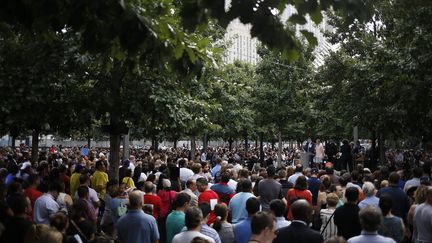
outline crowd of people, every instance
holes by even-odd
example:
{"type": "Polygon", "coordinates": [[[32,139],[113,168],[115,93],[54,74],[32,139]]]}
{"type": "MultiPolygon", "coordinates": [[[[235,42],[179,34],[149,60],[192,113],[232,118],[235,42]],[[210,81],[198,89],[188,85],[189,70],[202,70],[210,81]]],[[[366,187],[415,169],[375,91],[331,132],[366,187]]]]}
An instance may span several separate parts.
{"type": "Polygon", "coordinates": [[[191,155],[188,148],[171,148],[156,150],[143,148],[130,150],[130,156],[121,161],[118,175],[108,175],[110,153],[107,149],[82,147],[66,148],[55,146],[39,150],[38,161],[30,161],[31,151],[24,145],[13,149],[8,147],[0,149],[0,242],[41,242],[45,243],[76,242],[121,242],[128,243],[143,242],[182,243],[189,242],[224,243],[309,242],[405,242],[432,243],[432,208],[431,161],[425,151],[399,150],[387,150],[385,161],[373,166],[365,162],[365,152],[359,144],[344,142],[339,147],[333,142],[323,143],[309,139],[304,147],[284,150],[282,164],[276,163],[277,151],[270,148],[266,148],[264,161],[259,160],[260,150],[251,148],[208,148],[191,155]],[[302,152],[308,155],[307,166],[299,159],[302,152]]]}

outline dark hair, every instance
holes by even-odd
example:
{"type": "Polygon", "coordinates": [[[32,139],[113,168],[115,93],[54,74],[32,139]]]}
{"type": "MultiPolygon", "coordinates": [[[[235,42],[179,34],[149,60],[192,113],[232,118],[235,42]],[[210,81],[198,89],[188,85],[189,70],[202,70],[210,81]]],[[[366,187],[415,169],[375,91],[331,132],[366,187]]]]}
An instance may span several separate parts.
{"type": "Polygon", "coordinates": [[[134,170],[132,178],[135,184],[137,184],[142,172],[142,167],[140,166],[136,166],[134,170]]]}
{"type": "Polygon", "coordinates": [[[77,190],[77,194],[79,198],[82,198],[88,195],[89,194],[89,190],[87,186],[79,186],[77,190]]]}
{"type": "Polygon", "coordinates": [[[104,165],[101,160],[98,160],[95,165],[96,170],[97,169],[101,169],[99,168],[102,167],[104,165]]]}
{"type": "Polygon", "coordinates": [[[198,184],[204,185],[208,185],[208,182],[206,178],[201,177],[197,179],[196,182],[198,184]]]}
{"type": "Polygon", "coordinates": [[[392,197],[387,194],[385,194],[381,196],[379,202],[379,206],[384,216],[388,214],[391,210],[393,206],[393,201],[392,197]]]}
{"type": "Polygon", "coordinates": [[[259,235],[264,229],[268,227],[268,228],[273,229],[275,220],[274,216],[266,212],[259,212],[252,216],[251,222],[251,226],[252,234],[259,235]]]}
{"type": "Polygon", "coordinates": [[[26,212],[27,204],[27,200],[25,196],[19,193],[15,193],[10,196],[7,197],[7,203],[9,207],[10,207],[14,214],[23,214],[26,212]]]}
{"type": "Polygon", "coordinates": [[[260,203],[258,199],[254,197],[250,197],[246,202],[246,210],[250,216],[251,215],[254,214],[260,210],[260,203]]]}
{"type": "Polygon", "coordinates": [[[187,162],[185,159],[180,159],[178,163],[180,168],[185,167],[185,166],[187,162]]]}
{"type": "Polygon", "coordinates": [[[226,183],[228,183],[231,178],[231,177],[230,173],[226,172],[225,172],[221,174],[221,182],[226,183]]]}
{"type": "Polygon", "coordinates": [[[173,204],[173,208],[177,209],[178,208],[183,207],[186,203],[190,202],[191,198],[192,197],[188,194],[183,192],[184,193],[179,193],[177,194],[173,204]]]}
{"type": "Polygon", "coordinates": [[[39,175],[37,174],[30,174],[27,180],[28,180],[28,184],[32,185],[36,183],[37,180],[39,180],[39,175]]]}
{"type": "Polygon", "coordinates": [[[68,218],[66,214],[62,211],[60,211],[56,213],[51,217],[50,218],[50,225],[55,228],[60,232],[66,229],[68,224],[68,218]]]}
{"type": "Polygon", "coordinates": [[[206,202],[203,202],[198,205],[198,206],[201,211],[202,211],[202,215],[204,219],[205,218],[210,214],[211,210],[210,204],[206,202]]]}
{"type": "Polygon", "coordinates": [[[218,232],[219,232],[222,226],[221,221],[227,220],[226,219],[228,215],[228,209],[226,204],[225,203],[215,204],[214,213],[216,217],[217,217],[215,222],[213,224],[213,228],[218,232]]]}
{"type": "Polygon", "coordinates": [[[79,180],[80,184],[83,184],[87,182],[89,178],[90,177],[86,174],[82,174],[81,176],[80,174],[79,180]]]}
{"type": "Polygon", "coordinates": [[[75,220],[73,221],[78,222],[81,218],[85,218],[88,219],[89,217],[87,213],[88,211],[88,206],[87,202],[82,199],[76,199],[72,205],[70,219],[75,220]]]}
{"type": "Polygon", "coordinates": [[[49,183],[48,191],[53,191],[60,192],[62,191],[62,187],[61,183],[57,181],[54,181],[49,183]]]}
{"type": "Polygon", "coordinates": [[[423,169],[420,167],[415,167],[413,170],[413,177],[418,178],[420,178],[423,174],[423,169]]]}
{"type": "Polygon", "coordinates": [[[199,208],[195,207],[189,207],[185,212],[185,226],[189,229],[193,229],[199,226],[200,225],[203,218],[202,212],[199,208]]]}
{"type": "Polygon", "coordinates": [[[355,202],[358,198],[359,194],[359,190],[355,187],[348,187],[345,192],[345,196],[348,202],[355,202]]]}
{"type": "Polygon", "coordinates": [[[196,183],[194,180],[190,179],[188,181],[187,179],[186,186],[188,188],[192,185],[196,183]]]}
{"type": "Polygon", "coordinates": [[[282,200],[278,199],[275,199],[271,201],[269,205],[270,207],[270,209],[276,217],[282,217],[285,213],[286,206],[284,202],[282,200]]]}
{"type": "Polygon", "coordinates": [[[359,215],[360,223],[363,230],[372,232],[378,230],[382,222],[382,214],[380,209],[376,207],[370,205],[360,210],[359,215]]]}
{"type": "Polygon", "coordinates": [[[399,183],[400,177],[398,173],[396,172],[392,172],[391,174],[390,172],[389,180],[389,184],[397,185],[399,183]]]}
{"type": "Polygon", "coordinates": [[[298,177],[295,184],[294,188],[298,190],[306,190],[307,188],[307,181],[305,176],[302,175],[298,177]]]}
{"type": "Polygon", "coordinates": [[[297,164],[295,167],[295,172],[303,172],[303,166],[301,164],[297,164]]]}
{"type": "Polygon", "coordinates": [[[240,186],[242,192],[250,192],[252,188],[252,184],[250,180],[248,179],[241,179],[238,185],[239,186],[240,186]]]}
{"type": "Polygon", "coordinates": [[[274,177],[276,173],[276,170],[274,166],[273,165],[269,165],[271,166],[268,166],[266,170],[268,178],[269,177],[274,177]]]}

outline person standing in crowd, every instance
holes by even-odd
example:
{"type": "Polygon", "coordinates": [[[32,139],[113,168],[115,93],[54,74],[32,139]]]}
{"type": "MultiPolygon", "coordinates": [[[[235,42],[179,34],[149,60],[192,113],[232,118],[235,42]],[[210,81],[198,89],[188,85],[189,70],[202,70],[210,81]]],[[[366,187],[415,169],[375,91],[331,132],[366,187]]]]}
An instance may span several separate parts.
{"type": "Polygon", "coordinates": [[[106,187],[108,182],[108,174],[106,173],[106,169],[104,163],[100,160],[96,162],[96,166],[95,167],[96,171],[93,174],[91,180],[91,185],[93,189],[97,192],[98,198],[102,201],[104,200],[106,191],[106,187]]]}
{"type": "Polygon", "coordinates": [[[359,212],[360,210],[357,204],[359,193],[358,189],[355,187],[350,187],[345,190],[345,195],[347,202],[342,206],[336,209],[334,216],[334,222],[337,227],[338,236],[343,236],[346,240],[361,233],[361,228],[359,218],[359,212]]]}
{"type": "Polygon", "coordinates": [[[321,143],[320,139],[316,139],[315,152],[314,162],[316,165],[316,167],[322,169],[323,167],[323,160],[325,155],[324,148],[323,144],[321,143]]]}
{"type": "Polygon", "coordinates": [[[58,183],[52,182],[54,183],[50,183],[48,192],[39,197],[35,202],[34,209],[33,214],[34,212],[33,218],[35,223],[38,224],[44,224],[49,225],[50,223],[50,216],[55,214],[56,213],[61,209],[56,201],[56,200],[60,190],[60,186],[58,183]]]}
{"type": "Polygon", "coordinates": [[[403,188],[404,191],[406,192],[409,188],[414,187],[419,187],[420,185],[420,178],[422,177],[423,173],[423,169],[420,167],[416,167],[412,170],[413,174],[413,178],[407,181],[406,182],[403,188]]]}
{"type": "Polygon", "coordinates": [[[150,181],[146,181],[144,187],[145,193],[144,197],[144,201],[145,205],[151,205],[153,209],[153,214],[154,218],[158,221],[160,216],[162,204],[162,202],[161,198],[157,195],[154,194],[154,184],[150,181]]]}
{"type": "Polygon", "coordinates": [[[387,195],[384,195],[380,198],[379,203],[379,208],[380,208],[383,215],[384,216],[383,221],[378,231],[379,234],[393,239],[398,243],[402,242],[404,235],[404,223],[402,219],[396,216],[392,215],[391,210],[393,202],[391,197],[387,195]]]}
{"type": "Polygon", "coordinates": [[[312,204],[313,206],[317,206],[318,193],[319,193],[321,186],[321,180],[318,178],[319,174],[319,169],[315,168],[312,168],[311,171],[311,177],[307,180],[308,190],[311,192],[312,196],[312,204]]]}
{"type": "Polygon", "coordinates": [[[308,159],[309,164],[312,165],[313,161],[313,159],[315,156],[315,143],[313,143],[312,139],[309,137],[304,148],[305,152],[307,153],[308,159]]]}
{"type": "Polygon", "coordinates": [[[307,201],[303,199],[300,199],[295,201],[292,205],[292,212],[294,219],[290,225],[279,230],[276,238],[272,243],[323,243],[323,237],[317,232],[309,228],[308,226],[311,221],[313,210],[312,205],[307,201]]]}
{"type": "Polygon", "coordinates": [[[225,203],[220,203],[215,206],[214,210],[216,218],[216,220],[213,224],[212,226],[216,231],[219,235],[220,239],[222,243],[234,243],[235,241],[234,233],[234,229],[232,224],[227,222],[228,213],[228,209],[225,203]]]}
{"type": "Polygon", "coordinates": [[[282,195],[281,184],[274,179],[275,173],[276,175],[276,171],[275,166],[271,165],[266,168],[267,174],[267,178],[260,181],[258,185],[258,191],[260,196],[260,200],[263,212],[264,211],[270,211],[269,203],[274,199],[282,199],[283,197],[282,195]]]}
{"type": "Polygon", "coordinates": [[[320,212],[321,224],[320,233],[321,231],[324,239],[325,240],[326,240],[332,237],[337,236],[337,228],[334,222],[334,215],[336,208],[337,205],[339,201],[339,197],[335,193],[331,193],[327,195],[326,200],[327,207],[325,209],[321,209],[320,212]]]}
{"type": "Polygon", "coordinates": [[[0,234],[0,242],[9,243],[20,243],[29,242],[31,232],[31,228],[33,224],[27,217],[28,202],[25,196],[21,194],[16,194],[9,198],[8,199],[8,206],[9,204],[14,216],[9,219],[5,221],[5,228],[2,234],[0,234]]]}
{"type": "Polygon", "coordinates": [[[362,232],[361,230],[361,235],[354,236],[348,239],[347,243],[363,243],[367,242],[388,243],[396,243],[393,239],[379,235],[377,232],[382,222],[382,215],[380,209],[376,207],[370,205],[360,210],[359,214],[359,218],[361,226],[362,232]]]}
{"type": "Polygon", "coordinates": [[[287,174],[287,170],[283,168],[280,168],[278,172],[278,181],[281,185],[282,195],[286,195],[289,189],[293,188],[293,184],[288,181],[287,174]]]}
{"type": "Polygon", "coordinates": [[[172,243],[184,243],[191,242],[194,238],[199,237],[204,239],[208,242],[211,243],[215,243],[215,240],[201,233],[200,232],[203,219],[202,211],[197,207],[189,207],[185,212],[185,224],[186,228],[188,229],[174,236],[172,243]]]}
{"type": "Polygon", "coordinates": [[[378,207],[380,199],[379,198],[375,196],[376,192],[376,190],[374,184],[370,182],[365,182],[363,185],[362,189],[364,194],[365,194],[365,199],[362,200],[358,205],[360,209],[361,209],[369,205],[373,206],[378,207]]]}
{"type": "Polygon", "coordinates": [[[228,204],[229,204],[230,199],[234,196],[235,192],[233,189],[228,186],[228,182],[230,181],[230,174],[227,172],[223,172],[221,175],[221,177],[220,182],[212,186],[211,185],[211,190],[217,193],[218,196],[221,201],[222,202],[228,204]]]}
{"type": "Polygon", "coordinates": [[[180,168],[180,181],[182,182],[183,186],[194,174],[192,170],[186,167],[187,163],[186,159],[182,159],[184,158],[180,159],[179,159],[178,163],[180,168]]]}
{"type": "Polygon", "coordinates": [[[191,197],[190,204],[191,207],[195,207],[198,206],[198,196],[193,192],[197,191],[196,181],[195,180],[190,178],[191,179],[188,179],[186,183],[186,187],[182,192],[186,193],[187,194],[191,197]]]}
{"type": "Polygon", "coordinates": [[[96,210],[89,198],[89,192],[88,187],[84,186],[80,186],[77,190],[78,200],[82,200],[86,202],[87,206],[87,214],[91,221],[96,224],[97,220],[97,217],[96,210]]]}
{"type": "Polygon", "coordinates": [[[38,190],[37,189],[38,186],[40,182],[39,176],[36,174],[31,174],[30,176],[29,174],[28,182],[29,186],[25,189],[25,195],[30,199],[32,211],[34,209],[34,205],[36,200],[41,196],[44,194],[38,190]]]}
{"type": "Polygon", "coordinates": [[[167,243],[171,243],[173,238],[176,234],[180,233],[183,228],[185,225],[185,210],[189,207],[190,197],[187,193],[179,193],[176,197],[174,203],[174,209],[168,216],[166,222],[166,229],[167,237],[166,235],[167,243]]]}
{"type": "Polygon", "coordinates": [[[293,202],[299,199],[304,199],[312,205],[312,196],[311,192],[307,189],[307,180],[305,176],[301,176],[299,177],[298,177],[296,182],[294,188],[290,189],[286,197],[287,203],[288,212],[287,217],[288,220],[293,220],[292,209],[291,211],[291,206],[293,202]]]}
{"type": "Polygon", "coordinates": [[[403,190],[398,187],[398,185],[400,178],[399,174],[396,172],[391,172],[389,178],[389,186],[384,188],[382,188],[378,191],[377,196],[377,197],[381,197],[381,195],[389,194],[393,201],[394,202],[398,202],[393,204],[392,211],[393,214],[403,219],[405,223],[406,220],[410,205],[409,199],[407,195],[403,190]]]}
{"type": "Polygon", "coordinates": [[[143,198],[139,192],[134,191],[129,194],[129,208],[128,212],[117,221],[116,227],[119,241],[127,243],[132,242],[151,243],[155,243],[159,241],[159,233],[156,221],[152,216],[146,214],[142,211],[143,203],[143,198]]]}
{"type": "Polygon", "coordinates": [[[353,170],[352,159],[351,147],[348,141],[349,140],[343,140],[342,145],[340,148],[341,155],[340,159],[341,169],[352,171],[353,170]]]}
{"type": "Polygon", "coordinates": [[[219,236],[217,231],[216,233],[216,230],[210,227],[208,222],[209,220],[210,212],[212,212],[210,204],[206,202],[202,202],[198,206],[202,212],[203,218],[202,222],[201,223],[201,227],[200,232],[205,235],[213,239],[214,239],[215,243],[221,243],[220,237],[219,236]]]}
{"type": "MultiPolygon", "coordinates": [[[[198,190],[200,194],[198,198],[198,203],[200,204],[204,202],[208,203],[210,205],[215,205],[220,202],[219,201],[219,197],[217,193],[208,188],[208,183],[207,179],[203,178],[198,178],[196,182],[198,190]]],[[[213,209],[210,213],[208,223],[209,225],[215,222],[216,217],[214,214],[213,209]]]]}
{"type": "Polygon", "coordinates": [[[276,221],[273,215],[270,214],[265,212],[259,212],[253,216],[251,220],[251,225],[252,235],[249,241],[249,243],[272,243],[275,238],[276,238],[276,234],[277,230],[276,221]]]}
{"type": "Polygon", "coordinates": [[[215,162],[216,163],[214,167],[211,170],[211,174],[212,178],[214,178],[216,183],[217,182],[218,182],[217,178],[221,177],[217,174],[219,174],[221,170],[221,166],[222,160],[221,158],[217,158],[215,162]]]}
{"type": "Polygon", "coordinates": [[[432,186],[428,186],[426,197],[426,201],[420,205],[416,206],[414,214],[413,222],[416,234],[415,237],[417,242],[426,243],[431,243],[432,241],[432,204],[432,186]]]}
{"type": "Polygon", "coordinates": [[[254,197],[250,197],[246,202],[246,209],[248,213],[248,218],[245,219],[241,221],[234,225],[234,232],[236,243],[248,243],[252,235],[251,224],[251,220],[252,216],[256,214],[260,209],[260,203],[258,199],[254,197]]]}
{"type": "Polygon", "coordinates": [[[303,176],[303,166],[300,164],[296,164],[295,167],[295,173],[292,175],[288,177],[288,182],[292,183],[295,186],[296,181],[299,176],[303,176]]]}
{"type": "Polygon", "coordinates": [[[112,187],[111,196],[112,198],[109,205],[106,206],[110,208],[111,215],[111,219],[114,225],[115,225],[120,217],[126,214],[127,210],[127,205],[129,202],[127,195],[126,193],[125,195],[126,187],[124,183],[119,186],[116,185],[113,189],[112,187]]]}
{"type": "Polygon", "coordinates": [[[286,206],[284,202],[282,200],[278,199],[275,199],[270,202],[270,209],[272,213],[275,217],[277,226],[277,229],[279,229],[290,225],[291,222],[286,220],[284,216],[286,212],[286,206]]]}
{"type": "Polygon", "coordinates": [[[248,218],[248,213],[246,209],[246,202],[249,198],[254,197],[255,197],[252,193],[252,184],[250,180],[248,179],[241,179],[238,184],[242,191],[234,195],[234,197],[230,200],[229,207],[231,214],[232,218],[231,221],[234,225],[235,224],[247,218],[248,218]]]}
{"type": "Polygon", "coordinates": [[[76,191],[80,185],[80,176],[82,175],[81,173],[84,168],[83,167],[81,164],[76,164],[75,167],[74,171],[70,178],[70,194],[73,198],[76,193],[76,191]]]}

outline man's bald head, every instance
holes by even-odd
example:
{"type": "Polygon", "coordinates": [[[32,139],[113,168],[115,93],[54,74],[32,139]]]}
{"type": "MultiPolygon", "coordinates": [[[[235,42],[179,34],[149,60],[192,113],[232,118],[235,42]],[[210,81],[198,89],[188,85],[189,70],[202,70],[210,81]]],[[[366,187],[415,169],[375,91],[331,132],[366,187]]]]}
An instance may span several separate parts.
{"type": "Polygon", "coordinates": [[[312,215],[312,211],[313,211],[312,207],[307,201],[303,199],[298,199],[300,200],[296,200],[291,206],[291,209],[293,216],[295,220],[300,220],[305,222],[308,224],[310,221],[312,215]]]}
{"type": "Polygon", "coordinates": [[[129,194],[129,204],[131,209],[141,209],[143,205],[143,198],[141,193],[137,190],[133,191],[129,194]]]}

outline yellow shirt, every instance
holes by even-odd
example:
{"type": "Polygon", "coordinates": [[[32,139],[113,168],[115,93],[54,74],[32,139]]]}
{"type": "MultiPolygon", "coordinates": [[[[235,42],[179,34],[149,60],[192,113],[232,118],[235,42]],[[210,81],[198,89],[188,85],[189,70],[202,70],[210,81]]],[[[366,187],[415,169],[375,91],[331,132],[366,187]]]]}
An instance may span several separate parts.
{"type": "Polygon", "coordinates": [[[81,175],[81,173],[74,172],[71,176],[70,179],[70,190],[72,197],[74,196],[80,184],[79,179],[81,175]]]}
{"type": "Polygon", "coordinates": [[[102,171],[96,170],[93,175],[91,179],[91,184],[93,189],[94,189],[98,192],[98,196],[99,198],[104,200],[104,197],[106,193],[106,187],[108,180],[108,174],[102,171]],[[98,189],[101,185],[103,189],[99,191],[98,190],[98,189]]]}
{"type": "Polygon", "coordinates": [[[133,188],[135,188],[134,182],[132,178],[130,177],[124,177],[122,181],[122,183],[126,184],[126,185],[128,189],[133,188]]]}

